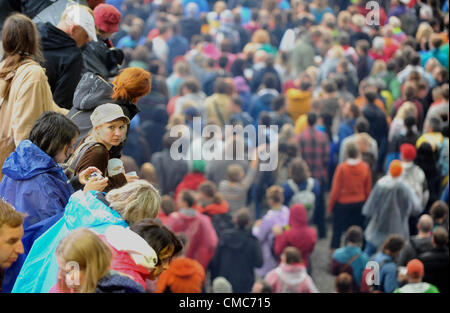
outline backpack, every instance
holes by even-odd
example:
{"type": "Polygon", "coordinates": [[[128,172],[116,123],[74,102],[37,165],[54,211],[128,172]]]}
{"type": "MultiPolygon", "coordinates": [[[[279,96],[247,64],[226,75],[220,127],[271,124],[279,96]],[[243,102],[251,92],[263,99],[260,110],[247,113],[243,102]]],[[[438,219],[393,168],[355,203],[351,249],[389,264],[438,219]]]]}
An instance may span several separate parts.
{"type": "Polygon", "coordinates": [[[308,220],[312,219],[315,208],[315,203],[316,197],[313,191],[314,185],[314,179],[310,177],[307,180],[307,185],[305,190],[299,190],[298,186],[291,178],[287,182],[290,188],[293,190],[294,194],[291,199],[289,203],[289,207],[295,204],[302,204],[306,207],[308,220]]]}
{"type": "Polygon", "coordinates": [[[344,264],[340,263],[333,259],[331,265],[331,274],[337,276],[341,274],[342,273],[346,273],[350,275],[353,279],[353,285],[352,283],[353,289],[354,291],[358,290],[358,287],[354,278],[354,276],[353,269],[351,265],[360,255],[360,253],[357,253],[352,257],[344,264]]]}
{"type": "Polygon", "coordinates": [[[87,142],[89,143],[84,143],[80,149],[77,149],[67,162],[61,165],[63,169],[64,174],[69,178],[69,180],[73,178],[75,175],[75,171],[79,163],[85,152],[95,145],[100,144],[96,142],[87,142]]]}
{"type": "Polygon", "coordinates": [[[367,277],[371,272],[372,274],[372,269],[370,268],[364,268],[361,279],[360,286],[360,292],[365,293],[384,292],[383,285],[383,281],[381,276],[381,272],[384,265],[390,263],[394,263],[394,261],[390,259],[386,259],[388,260],[385,260],[379,264],[380,278],[380,285],[370,286],[367,283],[367,277]]]}

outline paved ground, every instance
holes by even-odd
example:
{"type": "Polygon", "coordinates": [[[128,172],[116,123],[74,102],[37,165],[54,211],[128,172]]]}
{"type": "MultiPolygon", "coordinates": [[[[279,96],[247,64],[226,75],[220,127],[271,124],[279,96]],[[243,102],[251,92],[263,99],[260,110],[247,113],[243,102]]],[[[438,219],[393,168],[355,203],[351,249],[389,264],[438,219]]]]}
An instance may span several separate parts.
{"type": "Polygon", "coordinates": [[[331,275],[329,270],[331,257],[330,252],[330,244],[332,232],[331,229],[331,224],[327,222],[327,238],[319,240],[317,242],[314,250],[310,257],[312,268],[312,278],[320,292],[321,293],[329,293],[334,292],[334,288],[335,276],[331,275]]]}

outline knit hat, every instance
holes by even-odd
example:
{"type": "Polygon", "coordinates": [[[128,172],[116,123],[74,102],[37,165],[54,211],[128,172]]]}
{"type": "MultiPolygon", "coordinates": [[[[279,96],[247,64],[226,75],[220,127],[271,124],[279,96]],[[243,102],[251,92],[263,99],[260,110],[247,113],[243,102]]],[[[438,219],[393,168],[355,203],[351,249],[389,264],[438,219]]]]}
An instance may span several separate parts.
{"type": "Polygon", "coordinates": [[[400,176],[402,173],[403,168],[402,167],[401,161],[397,160],[393,160],[390,165],[389,170],[390,175],[395,178],[396,177],[400,176]]]}
{"type": "Polygon", "coordinates": [[[414,278],[418,278],[423,277],[424,273],[424,267],[423,263],[419,260],[418,259],[414,259],[410,261],[409,261],[407,265],[407,274],[412,277],[414,278]]]}
{"type": "Polygon", "coordinates": [[[102,3],[97,6],[93,11],[96,25],[98,29],[108,33],[116,33],[119,29],[119,24],[121,20],[121,13],[114,6],[107,4],[102,3]]]}
{"type": "Polygon", "coordinates": [[[416,157],[417,152],[415,147],[411,144],[407,143],[405,143],[400,146],[400,150],[402,158],[407,161],[414,161],[414,160],[416,157]]]}
{"type": "Polygon", "coordinates": [[[212,289],[213,293],[232,293],[232,287],[231,285],[226,278],[222,277],[218,277],[213,281],[212,285],[212,289]]]}
{"type": "Polygon", "coordinates": [[[193,160],[192,165],[192,170],[193,172],[197,172],[204,173],[205,172],[206,162],[202,160],[193,160]]]}

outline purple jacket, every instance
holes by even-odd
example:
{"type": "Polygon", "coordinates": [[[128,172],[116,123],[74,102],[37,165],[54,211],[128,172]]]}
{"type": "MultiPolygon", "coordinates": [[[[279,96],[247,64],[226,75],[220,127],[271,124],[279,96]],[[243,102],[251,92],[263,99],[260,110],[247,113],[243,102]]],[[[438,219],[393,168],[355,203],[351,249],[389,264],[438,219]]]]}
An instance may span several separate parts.
{"type": "Polygon", "coordinates": [[[269,210],[263,218],[262,223],[258,226],[253,227],[253,234],[258,240],[261,246],[263,257],[263,266],[256,269],[256,274],[263,278],[268,272],[277,267],[278,263],[274,257],[272,252],[272,248],[274,240],[274,236],[272,231],[273,225],[278,225],[282,227],[288,225],[289,219],[289,210],[285,205],[279,210],[269,210]]]}

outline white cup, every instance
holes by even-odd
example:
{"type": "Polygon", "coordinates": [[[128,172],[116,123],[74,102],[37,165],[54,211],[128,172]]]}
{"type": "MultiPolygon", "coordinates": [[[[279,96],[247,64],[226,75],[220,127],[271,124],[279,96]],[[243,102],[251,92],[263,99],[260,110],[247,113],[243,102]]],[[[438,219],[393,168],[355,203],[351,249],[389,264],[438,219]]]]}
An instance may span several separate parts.
{"type": "Polygon", "coordinates": [[[123,172],[124,168],[123,163],[120,159],[116,158],[109,159],[107,171],[109,176],[114,176],[123,172]]]}

